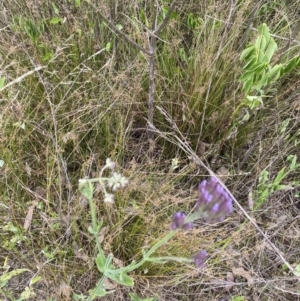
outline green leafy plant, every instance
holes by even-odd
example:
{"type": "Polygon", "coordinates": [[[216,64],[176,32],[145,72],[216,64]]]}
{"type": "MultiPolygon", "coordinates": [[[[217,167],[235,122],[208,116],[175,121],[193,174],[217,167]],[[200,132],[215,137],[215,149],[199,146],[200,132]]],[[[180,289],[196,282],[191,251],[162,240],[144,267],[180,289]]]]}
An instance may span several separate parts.
{"type": "Polygon", "coordinates": [[[285,166],[280,170],[274,180],[270,182],[270,176],[268,170],[263,170],[260,174],[258,180],[258,184],[257,189],[254,194],[255,198],[255,205],[254,210],[260,207],[272,193],[282,190],[291,189],[295,185],[300,184],[295,182],[288,185],[282,184],[282,182],[290,173],[295,171],[300,165],[297,161],[297,155],[290,155],[287,159],[289,166],[287,170],[285,166]]]}
{"type": "Polygon", "coordinates": [[[35,43],[37,42],[40,35],[43,34],[44,30],[45,30],[43,21],[42,21],[39,23],[37,23],[30,19],[26,18],[21,18],[23,17],[18,18],[16,17],[15,19],[17,22],[19,26],[28,37],[35,43]]]}
{"type": "Polygon", "coordinates": [[[7,223],[7,224],[0,227],[2,229],[3,233],[7,233],[8,239],[4,241],[4,246],[11,250],[12,250],[19,244],[28,240],[26,236],[22,233],[21,229],[10,222],[7,223]]]}
{"type": "Polygon", "coordinates": [[[251,109],[255,109],[263,105],[263,98],[266,97],[266,89],[270,84],[275,82],[285,74],[300,66],[300,56],[295,57],[284,64],[281,63],[272,65],[272,59],[278,47],[274,39],[271,35],[268,26],[264,23],[258,27],[258,36],[255,42],[249,45],[240,55],[240,60],[244,62],[243,71],[240,80],[243,84],[243,90],[245,93],[245,97],[242,103],[251,109]]]}

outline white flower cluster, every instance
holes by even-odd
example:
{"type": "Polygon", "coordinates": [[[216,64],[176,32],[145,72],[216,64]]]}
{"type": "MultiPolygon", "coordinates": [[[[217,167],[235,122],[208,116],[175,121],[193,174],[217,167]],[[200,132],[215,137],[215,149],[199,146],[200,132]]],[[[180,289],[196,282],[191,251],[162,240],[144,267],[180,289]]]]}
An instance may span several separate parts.
{"type": "Polygon", "coordinates": [[[121,175],[121,174],[114,172],[110,178],[109,178],[107,182],[109,187],[114,191],[118,190],[117,189],[125,187],[127,184],[128,186],[128,179],[121,175]]]}

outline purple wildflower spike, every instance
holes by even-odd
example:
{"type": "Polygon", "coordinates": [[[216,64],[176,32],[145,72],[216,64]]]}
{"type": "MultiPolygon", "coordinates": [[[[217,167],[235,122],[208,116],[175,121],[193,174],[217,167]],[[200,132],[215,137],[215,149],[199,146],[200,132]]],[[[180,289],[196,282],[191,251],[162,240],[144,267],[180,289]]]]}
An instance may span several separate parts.
{"type": "Polygon", "coordinates": [[[185,214],[181,212],[178,212],[174,214],[172,220],[171,229],[174,230],[181,229],[186,231],[192,229],[193,225],[191,222],[185,223],[186,216],[185,214]]]}
{"type": "Polygon", "coordinates": [[[219,182],[216,177],[212,177],[209,181],[203,180],[199,185],[199,191],[200,195],[198,200],[195,206],[195,210],[205,218],[208,223],[214,223],[218,222],[223,221],[225,217],[233,211],[232,200],[228,194],[219,182]]]}
{"type": "Polygon", "coordinates": [[[204,250],[203,250],[199,252],[194,256],[193,255],[192,259],[195,265],[200,268],[203,268],[205,265],[204,261],[205,259],[208,255],[208,253],[204,250]]]}

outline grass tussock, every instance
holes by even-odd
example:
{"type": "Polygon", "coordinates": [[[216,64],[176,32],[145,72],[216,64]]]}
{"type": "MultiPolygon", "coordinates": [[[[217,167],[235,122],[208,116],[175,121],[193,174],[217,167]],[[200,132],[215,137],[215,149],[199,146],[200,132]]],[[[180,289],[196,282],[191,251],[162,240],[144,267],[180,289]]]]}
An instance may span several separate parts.
{"type": "MultiPolygon", "coordinates": [[[[94,239],[87,229],[91,223],[88,202],[78,191],[78,179],[97,177],[105,159],[109,157],[118,163],[117,169],[129,179],[129,187],[116,192],[114,205],[104,205],[102,190],[96,186],[94,197],[97,215],[104,221],[100,239],[105,254],[113,253],[115,266],[121,266],[142,258],[142,249],[153,244],[170,231],[171,216],[177,211],[190,212],[198,197],[197,184],[207,176],[207,171],[193,160],[195,155],[223,180],[241,205],[264,233],[263,238],[239,207],[222,223],[210,226],[199,220],[193,230],[179,233],[155,253],[160,256],[189,257],[204,248],[210,254],[205,269],[199,270],[189,264],[181,264],[172,261],[162,265],[148,263],[131,273],[136,283],[133,291],[141,297],[157,296],[159,300],[288,300],[292,301],[299,297],[298,281],[267,242],[266,237],[278,248],[293,269],[300,263],[299,242],[299,168],[292,169],[287,157],[299,155],[299,69],[293,70],[267,87],[263,106],[250,110],[242,104],[245,96],[240,79],[243,65],[239,59],[242,51],[257,39],[257,27],[263,23],[267,24],[278,46],[271,63],[287,63],[291,58],[299,56],[299,1],[212,1],[178,0],[168,22],[156,40],[155,65],[155,90],[154,125],[157,131],[152,141],[147,139],[148,96],[149,90],[149,56],[114,32],[95,9],[86,1],[17,1],[0,3],[0,107],[0,171],[2,196],[0,202],[0,256],[4,274],[26,268],[5,283],[0,275],[1,300],[17,300],[26,289],[30,300],[72,300],[72,293],[85,294],[94,287],[101,276],[95,265],[96,252],[94,239]],[[283,167],[289,172],[280,183],[286,189],[277,189],[276,177],[283,167]],[[265,200],[257,205],[258,198],[265,200]],[[242,121],[247,113],[249,118],[242,121]]],[[[150,2],[137,0],[115,1],[100,0],[97,4],[99,11],[137,44],[146,49],[149,45],[150,29],[157,9],[157,23],[163,22],[171,1],[158,1],[156,9],[150,2]]],[[[129,289],[110,283],[105,284],[116,291],[102,300],[129,300],[129,289]]]]}

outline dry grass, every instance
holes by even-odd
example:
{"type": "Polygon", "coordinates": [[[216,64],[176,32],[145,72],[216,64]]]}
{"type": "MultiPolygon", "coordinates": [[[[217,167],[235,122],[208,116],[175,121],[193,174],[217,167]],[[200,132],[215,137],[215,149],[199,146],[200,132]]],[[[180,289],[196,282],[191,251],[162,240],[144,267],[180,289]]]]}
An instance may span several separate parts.
{"type": "MultiPolygon", "coordinates": [[[[15,300],[36,275],[42,278],[33,286],[35,294],[29,300],[72,300],[72,293],[85,293],[95,285],[100,276],[94,264],[95,245],[88,231],[90,220],[88,205],[78,192],[78,178],[96,177],[107,156],[118,162],[118,168],[129,178],[130,186],[116,195],[116,206],[104,207],[100,190],[95,195],[98,213],[108,230],[103,242],[105,253],[113,252],[119,264],[140,258],[142,247],[152,244],[169,231],[170,218],[175,211],[190,211],[197,197],[196,184],[208,175],[206,170],[193,161],[189,152],[181,150],[183,145],[189,145],[211,170],[225,172],[228,188],[264,233],[264,238],[238,208],[223,224],[207,225],[201,220],[189,233],[180,233],[158,252],[162,255],[189,256],[205,248],[210,255],[205,270],[173,262],[163,265],[148,264],[133,273],[136,284],[134,290],[140,297],[159,296],[158,300],[254,300],[294,301],[299,299],[298,280],[283,264],[279,256],[267,243],[265,237],[269,238],[294,268],[299,262],[299,181],[292,189],[271,194],[265,203],[254,212],[250,191],[257,190],[259,174],[267,168],[273,180],[290,155],[299,155],[299,72],[294,72],[279,81],[262,109],[252,113],[249,122],[239,127],[236,136],[227,140],[235,109],[244,97],[238,80],[241,73],[239,56],[244,46],[255,39],[255,28],[264,21],[271,29],[280,48],[275,59],[285,61],[299,53],[300,37],[298,32],[297,1],[238,1],[178,1],[176,12],[157,43],[156,73],[156,104],[167,112],[170,120],[156,108],[154,124],[158,130],[155,141],[147,141],[148,57],[113,33],[86,2],[77,8],[73,2],[57,3],[58,16],[50,1],[37,2],[17,0],[0,3],[0,39],[1,77],[12,84],[0,92],[0,155],[5,164],[0,169],[2,196],[0,202],[0,259],[9,271],[27,267],[29,271],[11,279],[1,295],[1,300],[15,300]],[[171,159],[179,157],[179,169],[171,171],[171,159]],[[60,24],[49,24],[56,15],[63,19],[60,24]],[[196,26],[186,24],[189,15],[196,26]],[[174,132],[181,141],[176,140],[174,132]]],[[[141,9],[151,22],[152,8],[144,1],[129,0],[116,6],[115,23],[122,24],[124,32],[145,48],[148,44],[148,35],[141,21],[141,9]]],[[[129,300],[128,289],[117,286],[115,293],[102,300],[129,300]]],[[[105,17],[110,15],[112,1],[102,1],[98,4],[105,17]]],[[[297,169],[284,180],[288,185],[300,178],[297,169]]]]}

